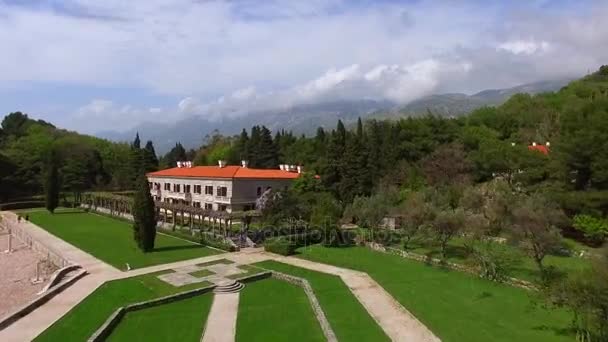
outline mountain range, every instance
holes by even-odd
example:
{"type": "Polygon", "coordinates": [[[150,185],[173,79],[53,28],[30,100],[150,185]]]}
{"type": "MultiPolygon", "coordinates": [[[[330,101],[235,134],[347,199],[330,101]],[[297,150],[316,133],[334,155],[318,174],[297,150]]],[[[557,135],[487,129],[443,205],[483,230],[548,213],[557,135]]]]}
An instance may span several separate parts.
{"type": "Polygon", "coordinates": [[[126,132],[98,132],[97,136],[115,141],[131,141],[138,131],[143,141],[152,140],[158,153],[164,154],[179,141],[185,148],[196,148],[202,144],[206,136],[216,131],[226,135],[237,134],[244,128],[248,129],[254,125],[265,125],[272,130],[283,129],[299,134],[313,134],[318,127],[333,128],[339,118],[347,125],[355,122],[358,117],[386,119],[422,115],[430,112],[436,115],[455,117],[468,113],[473,110],[485,106],[494,106],[502,104],[515,94],[520,93],[534,94],[559,90],[571,80],[554,80],[531,83],[504,89],[488,89],[472,95],[456,93],[435,94],[421,98],[404,105],[398,105],[389,101],[364,100],[348,101],[344,100],[314,104],[293,106],[287,109],[268,111],[253,112],[243,116],[215,121],[211,121],[201,116],[192,116],[171,124],[146,122],[126,132]]]}

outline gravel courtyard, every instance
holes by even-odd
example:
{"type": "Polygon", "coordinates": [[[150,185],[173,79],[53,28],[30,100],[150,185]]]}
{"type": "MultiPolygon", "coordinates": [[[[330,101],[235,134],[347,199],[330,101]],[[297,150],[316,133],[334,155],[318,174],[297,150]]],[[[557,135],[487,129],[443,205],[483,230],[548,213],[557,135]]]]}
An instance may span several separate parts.
{"type": "Polygon", "coordinates": [[[43,259],[39,254],[31,250],[17,239],[13,238],[12,243],[13,251],[10,253],[5,253],[8,247],[8,242],[9,238],[6,231],[0,231],[0,294],[0,318],[4,315],[35,297],[36,293],[44,287],[48,278],[55,269],[47,267],[41,267],[41,275],[45,281],[38,284],[32,284],[30,280],[36,276],[36,264],[43,259]]]}

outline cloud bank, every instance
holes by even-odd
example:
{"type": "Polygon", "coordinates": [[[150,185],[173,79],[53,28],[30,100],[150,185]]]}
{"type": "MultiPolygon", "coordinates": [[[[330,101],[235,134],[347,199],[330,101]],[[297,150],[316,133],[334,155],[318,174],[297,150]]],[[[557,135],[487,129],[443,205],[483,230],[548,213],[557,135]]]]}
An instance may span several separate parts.
{"type": "Polygon", "coordinates": [[[0,65],[0,91],[17,83],[26,88],[41,83],[62,87],[66,84],[87,89],[87,94],[62,106],[51,99],[37,107],[61,108],[63,113],[59,120],[62,124],[87,131],[128,128],[144,121],[174,121],[189,115],[202,115],[214,120],[261,110],[274,110],[295,105],[345,99],[376,99],[404,103],[435,92],[473,92],[488,88],[506,87],[539,80],[579,76],[608,62],[608,5],[599,1],[490,1],[481,3],[477,1],[348,1],[344,0],[270,1],[237,0],[231,1],[165,0],[130,1],[114,0],[50,0],[32,1],[0,0],[0,41],[4,47],[0,65]],[[141,94],[115,96],[123,90],[139,89],[141,94]],[[156,96],[170,99],[161,104],[148,102],[156,96]],[[114,89],[96,93],[94,89],[114,89]]]}

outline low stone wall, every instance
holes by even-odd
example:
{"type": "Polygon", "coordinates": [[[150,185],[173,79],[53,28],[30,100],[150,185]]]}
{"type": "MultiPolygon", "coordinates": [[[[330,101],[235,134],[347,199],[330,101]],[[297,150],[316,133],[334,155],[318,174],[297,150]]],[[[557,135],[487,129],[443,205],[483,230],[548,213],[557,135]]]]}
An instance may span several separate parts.
{"type": "Polygon", "coordinates": [[[277,279],[282,280],[303,288],[310,302],[316,317],[321,326],[323,332],[328,342],[337,342],[337,338],[323,311],[313,290],[309,283],[306,279],[301,278],[275,271],[271,271],[273,277],[277,279]]]}
{"type": "Polygon", "coordinates": [[[89,206],[88,204],[81,204],[81,208],[86,209],[87,209],[92,212],[95,212],[111,216],[111,217],[120,218],[130,221],[131,221],[135,220],[131,214],[123,213],[116,211],[113,212],[109,209],[102,207],[89,206]]]}
{"type": "Polygon", "coordinates": [[[38,294],[42,294],[46,292],[51,288],[62,281],[64,276],[71,272],[81,268],[81,266],[79,265],[69,265],[54,272],[50,279],[48,283],[38,294]]]}
{"type": "Polygon", "coordinates": [[[0,320],[0,331],[6,328],[21,318],[25,316],[48,301],[56,295],[71,285],[76,281],[87,274],[86,270],[82,270],[76,274],[76,275],[57,284],[41,295],[6,316],[0,320]]]}
{"type": "MultiPolygon", "coordinates": [[[[475,268],[442,260],[437,258],[430,258],[426,256],[415,253],[405,251],[397,248],[389,247],[373,242],[369,242],[365,245],[371,249],[379,252],[396,255],[408,259],[432,264],[471,274],[478,275],[479,271],[475,268]]],[[[536,285],[530,282],[516,278],[509,277],[503,282],[512,286],[523,288],[529,290],[536,290],[538,289],[536,285]]]]}

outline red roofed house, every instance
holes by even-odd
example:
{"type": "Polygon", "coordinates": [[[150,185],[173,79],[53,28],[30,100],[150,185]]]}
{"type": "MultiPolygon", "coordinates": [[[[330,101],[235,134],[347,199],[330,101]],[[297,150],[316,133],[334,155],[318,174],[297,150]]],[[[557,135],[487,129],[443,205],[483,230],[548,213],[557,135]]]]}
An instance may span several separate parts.
{"type": "Polygon", "coordinates": [[[550,144],[551,143],[547,142],[546,145],[540,145],[535,142],[533,142],[532,145],[529,145],[528,148],[531,151],[537,151],[543,153],[544,155],[548,155],[549,154],[549,150],[550,144]]]}
{"type": "Polygon", "coordinates": [[[247,167],[247,163],[243,161],[241,166],[228,165],[223,161],[219,161],[217,166],[192,166],[190,162],[178,162],[178,167],[152,172],[147,174],[153,198],[158,201],[188,204],[206,209],[224,211],[228,212],[254,209],[256,200],[268,189],[286,189],[294,179],[298,178],[303,170],[301,166],[287,165],[281,165],[280,169],[255,169],[247,167]]]}

